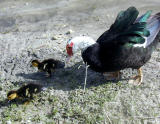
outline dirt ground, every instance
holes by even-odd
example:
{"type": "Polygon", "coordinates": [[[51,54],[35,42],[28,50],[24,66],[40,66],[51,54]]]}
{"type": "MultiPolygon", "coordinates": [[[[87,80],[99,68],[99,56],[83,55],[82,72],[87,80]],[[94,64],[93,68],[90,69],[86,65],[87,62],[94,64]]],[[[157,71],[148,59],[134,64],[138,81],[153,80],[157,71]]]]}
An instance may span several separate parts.
{"type": "Polygon", "coordinates": [[[126,124],[160,124],[160,44],[154,52],[151,59],[147,64],[143,66],[144,80],[140,86],[135,86],[131,84],[128,84],[128,78],[136,72],[130,69],[123,70],[122,80],[115,82],[107,81],[102,74],[88,70],[87,87],[85,93],[83,89],[85,74],[85,67],[82,61],[80,53],[78,53],[74,56],[69,64],[63,69],[59,69],[55,71],[52,78],[46,78],[45,73],[37,72],[37,69],[31,66],[31,61],[34,59],[45,60],[43,59],[53,58],[65,62],[66,54],[65,48],[67,40],[73,37],[82,35],[91,36],[95,40],[106,30],[107,30],[114,21],[118,12],[122,10],[126,9],[130,6],[135,6],[139,10],[141,14],[148,10],[153,10],[153,13],[160,12],[160,0],[106,0],[108,1],[100,0],[60,0],[6,0],[4,1],[0,0],[0,82],[0,123],[14,124],[25,123],[36,123],[61,124],[80,123],[84,124],[87,123],[126,124]],[[18,102],[9,103],[6,99],[7,92],[14,89],[17,89],[21,86],[31,82],[44,85],[45,90],[38,94],[36,98],[28,105],[18,102]]]}

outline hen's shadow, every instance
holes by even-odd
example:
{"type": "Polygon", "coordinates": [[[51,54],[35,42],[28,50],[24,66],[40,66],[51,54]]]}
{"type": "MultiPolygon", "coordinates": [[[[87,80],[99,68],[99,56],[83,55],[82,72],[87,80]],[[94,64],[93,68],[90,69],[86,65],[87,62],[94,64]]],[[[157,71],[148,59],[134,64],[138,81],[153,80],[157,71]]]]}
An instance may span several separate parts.
{"type": "MultiPolygon", "coordinates": [[[[86,67],[85,66],[82,62],[80,62],[70,67],[65,68],[61,69],[57,69],[53,74],[52,72],[52,77],[50,78],[45,76],[45,72],[39,72],[28,74],[20,73],[16,75],[22,77],[26,80],[31,80],[35,82],[38,82],[44,85],[54,87],[56,89],[67,90],[71,90],[79,88],[82,88],[84,86],[85,74],[86,67]]],[[[97,86],[106,83],[115,83],[119,81],[108,81],[104,78],[102,74],[98,73],[95,72],[90,69],[88,69],[87,74],[87,86],[85,87],[97,86]]]]}

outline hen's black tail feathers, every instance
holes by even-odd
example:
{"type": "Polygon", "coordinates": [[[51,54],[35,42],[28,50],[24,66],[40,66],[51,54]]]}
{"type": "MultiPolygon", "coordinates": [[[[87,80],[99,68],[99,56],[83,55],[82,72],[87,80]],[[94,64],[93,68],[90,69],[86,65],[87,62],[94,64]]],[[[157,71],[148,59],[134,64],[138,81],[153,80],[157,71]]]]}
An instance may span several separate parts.
{"type": "Polygon", "coordinates": [[[111,31],[116,32],[120,32],[126,28],[130,25],[134,23],[137,18],[139,13],[137,9],[134,7],[130,7],[125,11],[123,11],[119,12],[119,13],[114,23],[114,24],[111,25],[110,30],[111,31]]]}

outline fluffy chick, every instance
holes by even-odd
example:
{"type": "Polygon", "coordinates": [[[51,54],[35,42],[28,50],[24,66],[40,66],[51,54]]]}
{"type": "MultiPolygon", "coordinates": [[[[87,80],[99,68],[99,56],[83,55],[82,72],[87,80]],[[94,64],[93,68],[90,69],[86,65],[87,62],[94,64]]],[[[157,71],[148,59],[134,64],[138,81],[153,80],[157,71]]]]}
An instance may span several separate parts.
{"type": "Polygon", "coordinates": [[[60,68],[64,68],[65,64],[62,62],[58,60],[51,59],[47,59],[45,60],[41,62],[40,62],[37,60],[33,60],[32,62],[32,66],[37,67],[39,71],[47,72],[49,78],[50,77],[52,76],[52,72],[54,72],[54,70],[60,68]]]}
{"type": "Polygon", "coordinates": [[[29,101],[33,99],[33,95],[38,93],[42,90],[42,86],[38,84],[35,84],[31,83],[26,85],[25,85],[20,88],[17,90],[13,90],[8,92],[7,97],[9,101],[11,100],[18,99],[25,100],[29,101]]]}

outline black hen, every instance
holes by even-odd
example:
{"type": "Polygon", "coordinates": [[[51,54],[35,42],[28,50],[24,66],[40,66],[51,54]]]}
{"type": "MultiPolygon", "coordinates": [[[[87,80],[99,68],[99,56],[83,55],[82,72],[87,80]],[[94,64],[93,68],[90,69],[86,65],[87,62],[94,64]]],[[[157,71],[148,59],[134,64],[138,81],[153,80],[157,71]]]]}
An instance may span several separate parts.
{"type": "Polygon", "coordinates": [[[111,25],[110,29],[105,32],[99,37],[95,43],[88,40],[84,37],[74,38],[73,39],[68,41],[67,47],[67,52],[69,56],[73,55],[77,50],[82,50],[82,57],[85,63],[90,64],[90,68],[97,72],[114,72],[119,73],[119,71],[126,68],[130,68],[137,69],[138,71],[138,76],[134,77],[139,80],[138,81],[139,85],[142,81],[142,73],[141,66],[143,66],[151,57],[151,55],[153,51],[157,45],[158,41],[158,34],[160,30],[160,13],[151,16],[151,11],[147,11],[145,14],[138,18],[137,18],[139,13],[137,9],[134,7],[130,7],[125,11],[121,11],[118,15],[115,22],[111,25]]]}

